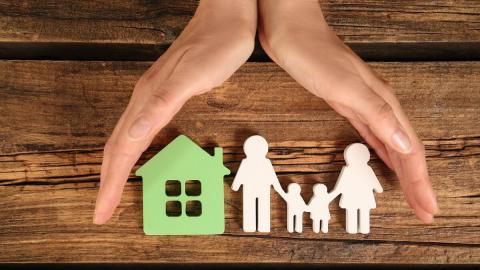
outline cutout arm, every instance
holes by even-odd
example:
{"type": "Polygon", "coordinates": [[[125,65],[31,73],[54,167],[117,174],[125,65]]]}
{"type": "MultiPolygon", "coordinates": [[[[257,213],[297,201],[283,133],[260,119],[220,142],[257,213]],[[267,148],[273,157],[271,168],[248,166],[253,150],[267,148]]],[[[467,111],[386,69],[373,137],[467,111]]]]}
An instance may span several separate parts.
{"type": "Polygon", "coordinates": [[[233,191],[238,191],[243,183],[245,175],[244,170],[245,169],[243,165],[244,165],[244,160],[242,160],[238,169],[235,177],[232,184],[232,187],[231,187],[233,191]]]}
{"type": "Polygon", "coordinates": [[[370,174],[370,179],[372,182],[373,190],[378,193],[382,193],[383,191],[383,189],[381,185],[372,168],[369,168],[370,174]]]}
{"type": "Polygon", "coordinates": [[[277,176],[274,170],[273,165],[272,166],[270,162],[271,179],[271,183],[275,191],[285,200],[286,200],[286,194],[282,187],[281,186],[277,176]]]}
{"type": "Polygon", "coordinates": [[[275,175],[275,179],[272,184],[275,191],[284,199],[286,199],[286,194],[282,187],[281,186],[279,182],[277,177],[275,175]]]}
{"type": "Polygon", "coordinates": [[[313,206],[312,201],[314,200],[315,196],[316,195],[313,195],[308,202],[309,203],[305,203],[305,211],[309,212],[312,211],[313,207],[312,204],[313,206]]]}
{"type": "Polygon", "coordinates": [[[302,208],[304,211],[308,211],[310,209],[309,204],[306,203],[303,199],[304,198],[301,198],[302,204],[302,208]]]}
{"type": "Polygon", "coordinates": [[[327,198],[329,202],[330,202],[336,198],[340,193],[338,189],[334,189],[334,190],[331,191],[333,192],[328,193],[327,198]]]}
{"type": "Polygon", "coordinates": [[[328,194],[328,198],[330,202],[343,192],[343,185],[344,180],[343,179],[345,176],[345,172],[346,168],[344,167],[343,167],[338,179],[333,190],[329,193],[328,194]]]}

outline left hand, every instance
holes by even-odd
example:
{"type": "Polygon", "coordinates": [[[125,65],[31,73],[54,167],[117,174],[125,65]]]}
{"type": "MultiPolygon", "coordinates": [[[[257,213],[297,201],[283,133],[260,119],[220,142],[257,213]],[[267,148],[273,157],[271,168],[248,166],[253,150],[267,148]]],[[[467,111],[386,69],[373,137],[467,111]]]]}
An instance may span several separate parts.
{"type": "Polygon", "coordinates": [[[436,199],[429,180],[424,147],[403,111],[390,86],[337,37],[324,20],[318,1],[305,0],[301,1],[279,0],[259,0],[259,39],[267,54],[305,88],[317,96],[322,98],[339,114],[346,117],[368,144],[373,147],[378,155],[398,176],[407,201],[419,219],[426,223],[431,223],[438,210],[436,199]]]}
{"type": "Polygon", "coordinates": [[[121,199],[122,192],[131,170],[143,151],[145,151],[156,135],[174,116],[188,99],[194,96],[199,95],[221,84],[233,74],[248,58],[253,50],[257,16],[256,10],[257,4],[256,0],[239,1],[235,0],[201,0],[195,14],[181,34],[163,55],[144,73],[135,86],[129,104],[120,118],[105,146],[100,179],[100,186],[97,198],[93,220],[94,224],[104,224],[109,220],[121,199]]]}

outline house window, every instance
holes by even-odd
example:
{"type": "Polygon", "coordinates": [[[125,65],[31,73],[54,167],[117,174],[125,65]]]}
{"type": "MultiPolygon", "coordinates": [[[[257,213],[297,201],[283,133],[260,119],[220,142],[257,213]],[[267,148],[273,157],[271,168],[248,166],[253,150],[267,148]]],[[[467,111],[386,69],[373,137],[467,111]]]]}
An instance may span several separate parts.
{"type": "Polygon", "coordinates": [[[186,206],[186,215],[194,217],[199,216],[202,214],[202,205],[200,201],[196,200],[191,200],[193,201],[187,201],[186,206]]]}
{"type": "Polygon", "coordinates": [[[182,213],[182,205],[180,201],[167,201],[166,204],[166,215],[170,217],[177,217],[181,215],[182,213]]]}
{"type": "Polygon", "coordinates": [[[198,180],[187,180],[185,184],[185,191],[187,196],[199,196],[201,193],[201,182],[198,180]]]}
{"type": "Polygon", "coordinates": [[[181,194],[181,182],[177,180],[167,180],[165,183],[165,191],[167,196],[180,196],[181,194]]]}
{"type": "Polygon", "coordinates": [[[196,217],[201,216],[202,212],[202,203],[198,198],[201,194],[202,187],[201,186],[201,182],[198,180],[188,180],[184,181],[178,180],[167,180],[165,183],[165,192],[167,196],[166,209],[166,215],[170,217],[178,217],[184,214],[190,217],[196,217]],[[186,196],[182,196],[182,189],[186,196]],[[181,211],[185,208],[185,212],[181,211]]]}

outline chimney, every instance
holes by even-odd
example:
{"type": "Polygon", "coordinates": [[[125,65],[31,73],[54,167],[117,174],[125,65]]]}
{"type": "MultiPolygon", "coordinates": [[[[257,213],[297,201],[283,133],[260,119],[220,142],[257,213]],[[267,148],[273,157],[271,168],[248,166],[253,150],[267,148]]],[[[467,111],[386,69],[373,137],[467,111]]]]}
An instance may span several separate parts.
{"type": "Polygon", "coordinates": [[[217,163],[218,164],[220,165],[223,171],[223,175],[228,175],[232,172],[223,164],[223,149],[220,147],[215,147],[214,150],[214,157],[213,157],[217,163]]]}
{"type": "Polygon", "coordinates": [[[214,150],[214,157],[218,160],[219,160],[220,163],[223,164],[223,149],[220,147],[215,147],[214,150]]]}

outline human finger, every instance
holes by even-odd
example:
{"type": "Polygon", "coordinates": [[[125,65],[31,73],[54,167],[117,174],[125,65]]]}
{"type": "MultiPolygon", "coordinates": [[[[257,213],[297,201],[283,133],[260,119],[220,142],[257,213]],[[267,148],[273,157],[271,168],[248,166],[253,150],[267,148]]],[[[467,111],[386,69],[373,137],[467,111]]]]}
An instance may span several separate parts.
{"type": "Polygon", "coordinates": [[[151,96],[147,103],[139,110],[134,106],[129,106],[119,122],[112,136],[107,143],[104,153],[104,160],[101,171],[102,172],[100,189],[97,198],[94,216],[94,223],[99,224],[103,224],[112,216],[113,212],[119,203],[123,190],[125,184],[132,168],[142,153],[150,143],[157,132],[167,124],[183,103],[174,98],[171,91],[160,91],[151,96]]]}

